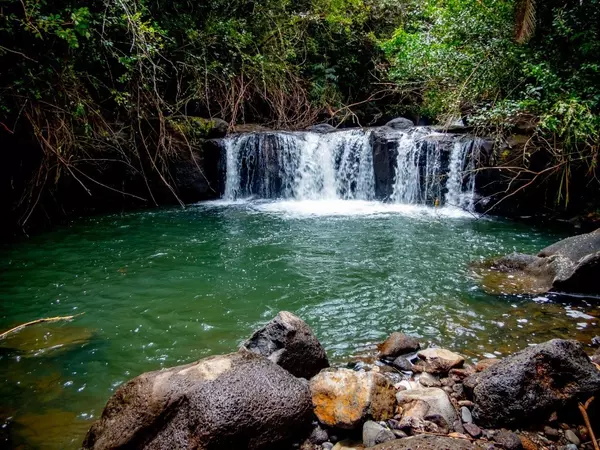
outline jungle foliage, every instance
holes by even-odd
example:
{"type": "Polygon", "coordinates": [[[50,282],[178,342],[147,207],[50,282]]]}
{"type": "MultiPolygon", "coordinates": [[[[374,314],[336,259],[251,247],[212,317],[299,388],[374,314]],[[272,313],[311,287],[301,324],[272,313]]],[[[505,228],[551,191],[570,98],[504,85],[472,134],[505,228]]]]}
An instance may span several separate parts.
{"type": "Polygon", "coordinates": [[[115,0],[0,0],[0,137],[4,151],[3,196],[15,222],[25,225],[35,210],[62,188],[66,195],[86,197],[99,189],[145,204],[162,203],[153,193],[159,185],[177,199],[169,169],[171,162],[194,149],[205,130],[188,133],[189,116],[224,119],[231,125],[253,122],[276,128],[300,129],[320,121],[370,125],[400,112],[444,124],[460,118],[486,132],[493,130],[500,136],[527,122],[535,137],[516,163],[523,168],[534,149],[543,148],[552,155],[552,162],[567,179],[572,164],[585,163],[590,179],[594,178],[598,155],[600,92],[600,0],[534,2],[530,0],[271,0],[259,1],[223,0],[115,0]]]}

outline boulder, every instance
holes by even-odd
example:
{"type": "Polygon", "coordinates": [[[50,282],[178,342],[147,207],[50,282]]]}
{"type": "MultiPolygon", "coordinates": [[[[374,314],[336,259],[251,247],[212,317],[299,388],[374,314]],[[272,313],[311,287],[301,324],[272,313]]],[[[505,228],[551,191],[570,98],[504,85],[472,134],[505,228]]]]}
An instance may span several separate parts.
{"type": "Polygon", "coordinates": [[[301,319],[290,312],[282,311],[272,320],[263,327],[255,332],[249,339],[242,344],[241,348],[262,355],[290,372],[297,377],[309,379],[325,368],[330,366],[324,349],[308,325],[301,319]]]}
{"type": "Polygon", "coordinates": [[[421,365],[421,370],[425,372],[438,374],[443,373],[448,373],[451,369],[461,367],[464,363],[464,359],[462,356],[448,350],[437,348],[431,348],[421,351],[416,355],[423,361],[424,365],[421,365]]]}
{"type": "Polygon", "coordinates": [[[468,440],[449,437],[428,435],[416,435],[418,436],[409,437],[388,442],[372,447],[373,450],[459,450],[477,450],[491,447],[485,447],[476,443],[472,443],[468,440]]]}
{"type": "Polygon", "coordinates": [[[398,130],[402,130],[416,126],[412,120],[402,117],[398,117],[398,118],[391,120],[384,126],[398,130]]]}
{"type": "Polygon", "coordinates": [[[401,355],[413,352],[419,349],[420,347],[418,340],[403,333],[399,332],[393,332],[379,347],[379,356],[386,358],[395,358],[401,355]]]}
{"type": "Polygon", "coordinates": [[[371,419],[378,421],[390,419],[394,416],[395,398],[395,389],[389,380],[384,376],[375,372],[359,372],[348,369],[324,370],[309,381],[315,414],[321,423],[328,426],[346,429],[352,429],[363,424],[366,420],[371,419]]]}
{"type": "Polygon", "coordinates": [[[117,448],[140,449],[187,448],[204,449],[220,449],[243,448],[253,449],[278,448],[308,433],[311,427],[312,411],[310,393],[307,383],[263,357],[249,352],[240,352],[229,355],[210,357],[191,364],[143,374],[122,385],[109,400],[99,421],[90,428],[82,448],[96,450],[117,448]]]}
{"type": "Polygon", "coordinates": [[[397,401],[400,406],[409,405],[412,403],[420,401],[426,403],[429,407],[424,415],[424,419],[430,416],[437,415],[443,417],[447,424],[451,426],[457,418],[456,411],[446,393],[441,388],[424,388],[420,389],[414,389],[398,392],[396,396],[397,401]]]}
{"type": "Polygon", "coordinates": [[[325,123],[321,123],[310,127],[309,126],[308,131],[315,133],[325,134],[326,133],[335,132],[337,129],[333,126],[329,124],[325,123]]]}
{"type": "Polygon", "coordinates": [[[579,342],[556,339],[524,350],[506,358],[482,372],[475,374],[465,380],[464,386],[471,395],[475,405],[472,412],[475,422],[486,427],[493,427],[516,424],[522,426],[527,423],[543,422],[553,412],[577,400],[586,400],[593,395],[600,393],[600,372],[591,362],[579,342]]]}
{"type": "Polygon", "coordinates": [[[509,294],[540,294],[551,292],[590,294],[598,294],[600,290],[600,284],[596,279],[600,271],[600,229],[593,232],[565,239],[541,250],[537,256],[520,254],[516,253],[482,262],[473,265],[474,270],[481,276],[483,288],[489,293],[496,294],[504,293],[509,294]]]}
{"type": "Polygon", "coordinates": [[[362,438],[364,446],[368,448],[383,443],[396,439],[395,435],[392,431],[376,422],[372,421],[368,421],[363,425],[362,438]]]}

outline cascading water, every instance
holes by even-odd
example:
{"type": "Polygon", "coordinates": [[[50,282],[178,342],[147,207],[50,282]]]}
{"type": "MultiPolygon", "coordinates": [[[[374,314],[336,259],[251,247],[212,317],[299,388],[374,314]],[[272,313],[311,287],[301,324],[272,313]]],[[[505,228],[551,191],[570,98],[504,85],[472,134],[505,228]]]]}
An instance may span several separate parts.
{"type": "Polygon", "coordinates": [[[374,133],[383,133],[386,148],[391,148],[390,156],[393,160],[393,179],[390,193],[384,197],[379,194],[379,199],[401,204],[430,205],[442,205],[471,210],[474,206],[474,153],[478,147],[477,140],[434,132],[427,128],[416,128],[402,131],[386,129],[382,131],[357,129],[324,134],[305,132],[277,132],[242,134],[225,139],[224,146],[226,153],[226,185],[224,197],[229,200],[252,197],[267,199],[321,200],[375,200],[376,168],[374,161],[374,133]]]}
{"type": "Polygon", "coordinates": [[[305,200],[332,199],[351,199],[370,200],[374,198],[374,180],[372,151],[368,132],[361,130],[353,130],[322,135],[311,133],[255,133],[236,136],[225,140],[227,171],[225,198],[230,200],[253,196],[264,198],[279,198],[305,200]]]}

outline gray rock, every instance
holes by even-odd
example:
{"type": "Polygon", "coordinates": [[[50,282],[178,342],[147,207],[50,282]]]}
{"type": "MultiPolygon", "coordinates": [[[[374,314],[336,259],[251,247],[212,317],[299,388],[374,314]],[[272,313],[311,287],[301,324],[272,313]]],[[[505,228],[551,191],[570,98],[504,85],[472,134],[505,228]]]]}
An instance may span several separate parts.
{"type": "Polygon", "coordinates": [[[330,442],[326,442],[321,445],[321,446],[323,450],[329,450],[333,449],[334,445],[334,444],[330,442]]]}
{"type": "Polygon", "coordinates": [[[396,439],[395,434],[390,430],[384,427],[376,422],[371,421],[367,421],[363,426],[362,435],[363,444],[368,448],[380,444],[396,439]]]}
{"type": "Polygon", "coordinates": [[[578,261],[592,253],[600,252],[600,229],[598,229],[593,232],[571,237],[564,239],[541,250],[538,255],[540,257],[548,257],[558,255],[563,256],[573,261],[578,261]]]}
{"type": "Polygon", "coordinates": [[[380,357],[389,358],[395,358],[401,355],[413,352],[419,349],[420,347],[418,340],[403,333],[399,332],[393,332],[386,340],[386,341],[379,346],[379,353],[380,357]]]}
{"type": "Polygon", "coordinates": [[[424,363],[422,370],[429,373],[446,373],[455,368],[462,367],[465,361],[462,356],[448,350],[439,348],[428,348],[428,349],[420,351],[417,355],[424,363]]]}
{"type": "Polygon", "coordinates": [[[444,418],[448,424],[453,424],[457,418],[455,410],[447,395],[442,389],[436,388],[425,388],[421,389],[414,389],[406,391],[397,392],[396,399],[400,405],[417,401],[421,401],[427,404],[429,408],[426,414],[430,415],[434,414],[438,414],[444,418]]]}
{"type": "Polygon", "coordinates": [[[297,439],[309,432],[312,416],[312,405],[308,384],[265,358],[247,351],[207,358],[191,364],[143,374],[121,386],[109,400],[99,421],[90,428],[82,448],[96,450],[118,448],[138,449],[189,448],[230,449],[235,448],[261,449],[271,446],[285,446],[286,442],[297,439]]]}
{"type": "Polygon", "coordinates": [[[320,426],[316,425],[308,439],[310,443],[318,445],[323,444],[323,443],[328,441],[329,439],[328,432],[320,426]]]}
{"type": "Polygon", "coordinates": [[[449,437],[426,435],[419,435],[388,442],[374,447],[373,450],[459,450],[478,450],[484,448],[484,447],[476,443],[472,443],[464,439],[456,439],[449,437]]]}
{"type": "Polygon", "coordinates": [[[519,437],[514,433],[510,431],[503,429],[496,433],[494,437],[494,441],[501,445],[501,446],[507,450],[522,450],[523,448],[522,443],[519,437]]]}
{"type": "Polygon", "coordinates": [[[325,123],[321,123],[310,127],[309,128],[308,130],[315,133],[319,133],[323,134],[326,133],[335,132],[336,128],[333,126],[329,124],[325,123]]]}
{"type": "Polygon", "coordinates": [[[419,377],[419,382],[422,386],[427,387],[441,387],[442,385],[439,379],[435,376],[431,374],[427,373],[422,373],[419,377]]]}
{"type": "Polygon", "coordinates": [[[565,431],[565,438],[573,444],[577,446],[578,445],[580,445],[581,441],[573,431],[569,429],[565,431]]]}
{"type": "Polygon", "coordinates": [[[401,130],[413,127],[415,126],[414,122],[411,120],[403,117],[399,117],[388,122],[385,126],[398,130],[401,130]]]}
{"type": "Polygon", "coordinates": [[[272,320],[263,327],[255,332],[248,340],[243,343],[241,348],[264,356],[285,369],[297,377],[309,379],[325,368],[330,367],[325,351],[308,325],[301,319],[290,312],[282,311],[272,320]]]}
{"type": "Polygon", "coordinates": [[[559,434],[558,430],[549,426],[545,426],[544,429],[544,434],[550,439],[555,441],[558,440],[559,436],[559,434]]]}
{"type": "Polygon", "coordinates": [[[465,423],[463,426],[466,431],[470,435],[474,438],[479,438],[482,434],[482,430],[476,425],[472,423],[465,423]]]}
{"type": "Polygon", "coordinates": [[[461,417],[463,422],[466,423],[472,423],[473,421],[472,415],[470,411],[467,407],[463,406],[462,408],[461,406],[461,417]]]}
{"type": "Polygon", "coordinates": [[[529,348],[506,358],[497,364],[466,379],[464,383],[465,388],[472,389],[472,399],[475,404],[472,414],[476,423],[486,427],[494,427],[513,424],[543,423],[553,411],[558,410],[569,402],[578,399],[583,400],[600,393],[600,373],[591,362],[578,342],[557,339],[529,348]]]}
{"type": "Polygon", "coordinates": [[[411,372],[412,370],[412,365],[409,360],[402,356],[399,356],[391,363],[392,367],[404,372],[411,372]]]}
{"type": "Polygon", "coordinates": [[[578,449],[577,445],[573,444],[568,444],[568,445],[560,447],[558,448],[561,450],[578,450],[578,449]]]}

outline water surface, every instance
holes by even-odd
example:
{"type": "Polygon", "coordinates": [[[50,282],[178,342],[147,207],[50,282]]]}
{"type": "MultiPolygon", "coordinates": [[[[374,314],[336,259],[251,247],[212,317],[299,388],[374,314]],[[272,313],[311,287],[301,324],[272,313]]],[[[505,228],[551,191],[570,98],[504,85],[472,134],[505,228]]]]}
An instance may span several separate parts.
{"type": "Polygon", "coordinates": [[[598,333],[599,309],[579,300],[568,303],[529,298],[489,296],[482,291],[468,269],[470,260],[516,251],[534,252],[564,235],[511,222],[475,219],[472,215],[456,210],[340,200],[336,201],[207,203],[181,209],[134,213],[81,220],[72,225],[2,249],[0,259],[1,330],[34,319],[83,313],[72,322],[31,327],[0,343],[1,438],[5,447],[57,449],[77,448],[92,420],[98,417],[107,399],[122,382],[143,372],[193,361],[208,355],[231,352],[257,327],[282,310],[292,311],[308,321],[334,361],[367,351],[393,331],[399,330],[464,353],[471,358],[505,354],[554,337],[588,338],[598,333]]]}

